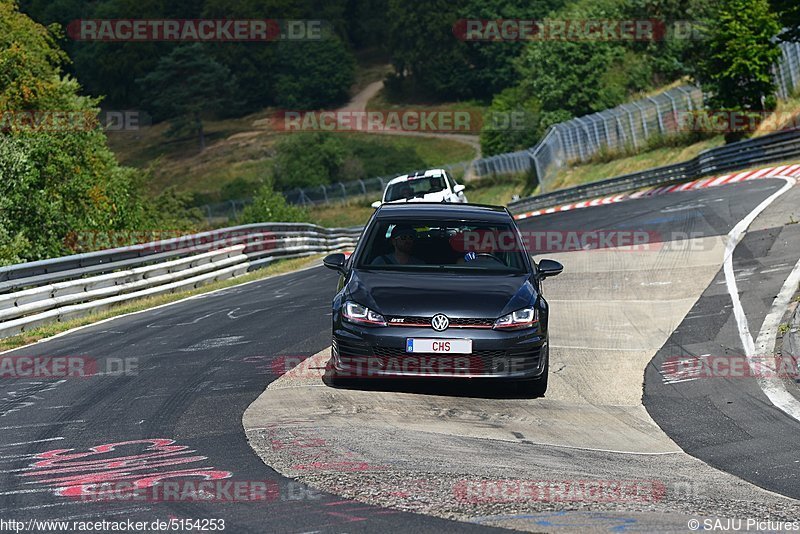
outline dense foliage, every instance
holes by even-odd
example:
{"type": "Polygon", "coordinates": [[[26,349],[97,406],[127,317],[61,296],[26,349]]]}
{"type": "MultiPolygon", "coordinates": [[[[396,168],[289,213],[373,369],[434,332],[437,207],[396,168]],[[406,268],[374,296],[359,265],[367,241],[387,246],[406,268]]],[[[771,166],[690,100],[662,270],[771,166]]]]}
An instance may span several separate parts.
{"type": "MultiPolygon", "coordinates": [[[[718,0],[707,21],[704,33],[705,52],[696,61],[695,77],[700,81],[707,96],[709,107],[714,110],[732,110],[750,112],[768,111],[775,108],[773,73],[772,67],[780,56],[780,50],[774,39],[780,30],[777,14],[771,10],[767,0],[718,0]]],[[[729,142],[741,139],[746,132],[728,132],[725,137],[729,142]]]]}
{"type": "Polygon", "coordinates": [[[270,184],[261,187],[257,192],[251,204],[247,205],[244,209],[239,222],[243,224],[257,223],[268,221],[293,222],[309,222],[309,214],[301,207],[288,204],[282,194],[275,191],[270,184]]]}
{"type": "Polygon", "coordinates": [[[795,0],[771,0],[770,4],[773,11],[779,15],[779,21],[783,29],[780,38],[786,41],[800,42],[800,3],[795,0]]]}
{"type": "MultiPolygon", "coordinates": [[[[181,1],[165,0],[99,0],[90,3],[73,0],[22,0],[22,9],[42,24],[58,23],[65,27],[73,20],[138,18],[147,19],[176,18],[322,20],[326,24],[320,41],[232,42],[207,42],[198,45],[234,77],[238,85],[237,97],[225,110],[227,114],[242,114],[273,105],[304,109],[333,106],[346,101],[348,89],[353,82],[353,45],[374,46],[380,42],[380,27],[374,27],[374,22],[385,15],[385,2],[360,3],[344,1],[228,0],[181,1]]],[[[88,42],[65,38],[62,44],[74,61],[73,72],[91,94],[104,95],[106,104],[110,107],[156,111],[144,79],[158,67],[160,61],[182,45],[174,42],[88,42]]],[[[172,117],[182,116],[183,112],[172,105],[172,117]]],[[[204,112],[213,115],[216,110],[210,105],[204,112]]]]}

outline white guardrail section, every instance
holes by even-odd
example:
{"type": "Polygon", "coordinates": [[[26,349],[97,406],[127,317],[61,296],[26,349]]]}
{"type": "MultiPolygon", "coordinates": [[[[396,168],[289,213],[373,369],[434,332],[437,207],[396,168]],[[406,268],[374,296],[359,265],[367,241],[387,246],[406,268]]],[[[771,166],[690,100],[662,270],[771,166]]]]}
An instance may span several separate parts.
{"type": "Polygon", "coordinates": [[[268,265],[275,260],[293,258],[354,248],[361,228],[331,229],[300,223],[270,223],[241,226],[148,243],[9,266],[0,268],[0,338],[15,335],[48,323],[68,320],[106,309],[118,304],[136,299],[195,288],[214,281],[235,277],[268,265]]]}

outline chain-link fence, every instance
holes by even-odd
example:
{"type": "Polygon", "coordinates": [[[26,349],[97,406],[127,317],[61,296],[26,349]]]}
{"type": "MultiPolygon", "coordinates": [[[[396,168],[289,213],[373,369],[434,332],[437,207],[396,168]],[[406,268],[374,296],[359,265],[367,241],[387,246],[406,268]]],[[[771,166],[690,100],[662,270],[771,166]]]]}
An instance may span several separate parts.
{"type": "Polygon", "coordinates": [[[524,172],[534,169],[542,190],[549,190],[548,186],[559,170],[570,163],[586,161],[605,151],[634,150],[643,146],[655,135],[668,135],[675,131],[675,117],[681,113],[702,108],[702,92],[694,86],[682,86],[659,94],[586,116],[576,118],[551,126],[538,144],[527,150],[493,156],[475,162],[475,174],[479,176],[524,172]]]}
{"type": "MultiPolygon", "coordinates": [[[[527,150],[497,155],[474,162],[475,175],[482,176],[534,171],[541,186],[540,192],[550,191],[552,182],[559,170],[573,163],[585,162],[602,153],[637,149],[645,145],[654,136],[672,135],[680,131],[676,122],[681,113],[703,109],[703,96],[701,90],[693,86],[682,86],[654,96],[648,97],[591,115],[580,117],[552,126],[537,145],[527,150]]],[[[778,97],[786,99],[800,87],[800,43],[782,43],[782,60],[773,68],[778,97]]]]}
{"type": "Polygon", "coordinates": [[[773,68],[775,81],[778,88],[777,95],[785,100],[800,88],[800,43],[784,43],[781,45],[782,53],[782,60],[773,68]]]}

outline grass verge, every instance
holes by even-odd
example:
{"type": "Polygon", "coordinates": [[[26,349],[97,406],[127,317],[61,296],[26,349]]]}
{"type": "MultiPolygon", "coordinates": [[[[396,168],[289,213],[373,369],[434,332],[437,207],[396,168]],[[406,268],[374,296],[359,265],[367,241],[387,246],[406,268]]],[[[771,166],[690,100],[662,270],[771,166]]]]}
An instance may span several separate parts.
{"type": "Polygon", "coordinates": [[[169,294],[143,298],[127,303],[121,304],[103,312],[99,312],[64,322],[51,323],[11,337],[0,339],[0,351],[12,349],[44,339],[74,328],[94,323],[106,319],[151,308],[201,294],[297,270],[319,261],[324,255],[320,254],[303,258],[280,260],[265,268],[235,278],[214,282],[201,287],[169,294]]]}
{"type": "Polygon", "coordinates": [[[661,166],[688,160],[697,156],[701,151],[724,144],[723,136],[718,136],[683,147],[664,147],[609,161],[584,164],[567,168],[558,173],[555,178],[546,184],[546,191],[552,191],[616,177],[661,166]]]}

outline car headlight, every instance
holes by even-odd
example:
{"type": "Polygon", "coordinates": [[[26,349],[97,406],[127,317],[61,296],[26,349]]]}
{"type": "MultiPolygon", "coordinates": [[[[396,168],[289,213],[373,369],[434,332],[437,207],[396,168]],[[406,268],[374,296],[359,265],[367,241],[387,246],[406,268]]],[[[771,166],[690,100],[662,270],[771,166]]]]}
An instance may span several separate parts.
{"type": "Polygon", "coordinates": [[[495,321],[493,328],[498,329],[520,329],[533,327],[539,320],[537,308],[524,308],[501,317],[495,321]]]}
{"type": "Polygon", "coordinates": [[[386,326],[387,323],[384,317],[380,314],[373,311],[366,307],[354,302],[349,301],[345,303],[343,310],[343,316],[347,321],[358,324],[369,326],[386,326]]]}

